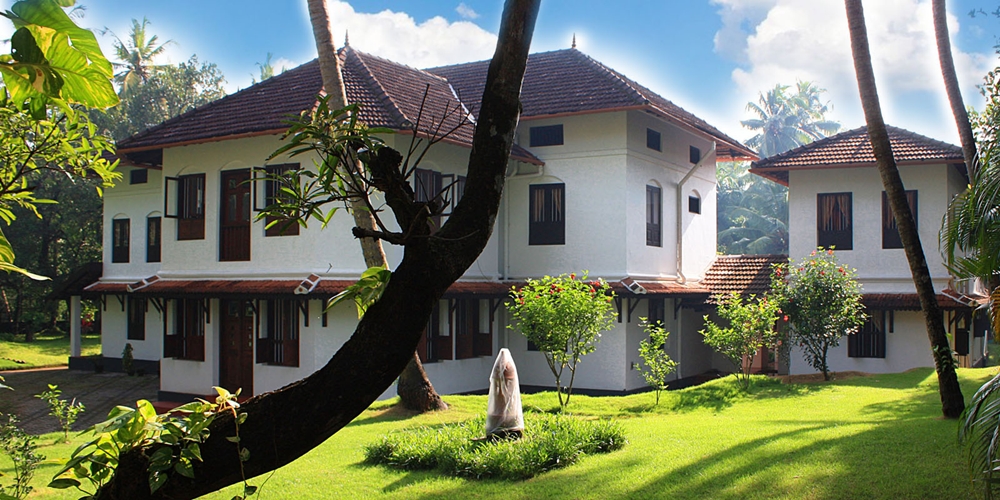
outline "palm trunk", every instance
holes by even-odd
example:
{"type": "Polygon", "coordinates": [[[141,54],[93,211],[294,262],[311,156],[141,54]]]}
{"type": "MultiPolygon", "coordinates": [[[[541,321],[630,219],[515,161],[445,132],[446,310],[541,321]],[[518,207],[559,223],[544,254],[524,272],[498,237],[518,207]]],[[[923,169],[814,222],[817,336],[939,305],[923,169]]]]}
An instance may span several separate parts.
{"type": "Polygon", "coordinates": [[[946,10],[946,0],[932,0],[932,11],[938,55],[945,87],[958,130],[964,157],[970,180],[975,178],[975,171],[978,167],[975,140],[967,112],[961,94],[954,64],[947,25],[946,10]]]}
{"type": "MultiPolygon", "coordinates": [[[[336,49],[330,30],[330,22],[325,0],[308,0],[308,7],[317,49],[324,88],[331,99],[330,109],[339,109],[347,106],[347,98],[336,49]]],[[[447,408],[429,380],[415,351],[413,357],[399,376],[397,391],[402,405],[408,409],[423,412],[447,408]]],[[[358,197],[351,199],[351,212],[357,227],[373,231],[378,230],[374,217],[368,208],[367,193],[359,192],[358,197]]],[[[367,267],[381,267],[388,268],[386,257],[380,240],[368,237],[359,238],[365,262],[367,267]]],[[[355,167],[361,171],[363,167],[359,162],[355,167]]]]}
{"type": "Polygon", "coordinates": [[[895,163],[881,111],[872,67],[864,16],[861,0],[845,0],[853,55],[861,100],[865,115],[870,139],[883,185],[894,214],[924,316],[926,328],[937,371],[943,415],[948,418],[959,418],[965,407],[943,321],[943,315],[938,305],[929,271],[913,217],[906,199],[903,185],[895,163]]]}

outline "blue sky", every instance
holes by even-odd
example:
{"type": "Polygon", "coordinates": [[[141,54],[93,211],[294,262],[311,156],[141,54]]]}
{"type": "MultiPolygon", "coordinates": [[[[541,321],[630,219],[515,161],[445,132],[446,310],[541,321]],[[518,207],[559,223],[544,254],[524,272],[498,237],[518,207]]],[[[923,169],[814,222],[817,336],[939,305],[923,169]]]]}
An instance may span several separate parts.
{"type": "MultiPolygon", "coordinates": [[[[776,83],[791,84],[797,79],[812,80],[828,90],[832,118],[851,129],[863,123],[849,51],[843,2],[839,0],[620,0],[616,2],[593,0],[543,0],[531,51],[535,52],[568,48],[575,32],[580,50],[636,80],[741,140],[751,135],[739,125],[746,103],[776,83]]],[[[90,0],[80,25],[96,29],[107,27],[124,39],[131,18],[149,17],[150,32],[173,41],[163,62],[177,63],[196,53],[202,61],[216,62],[225,75],[229,92],[247,87],[269,51],[276,66],[290,68],[316,57],[304,0],[284,1],[243,0],[239,2],[176,0],[90,0]]],[[[421,68],[491,57],[503,0],[328,0],[334,16],[333,29],[339,46],[347,30],[354,48],[421,68]]],[[[932,34],[929,0],[866,0],[865,7],[883,110],[888,123],[957,144],[957,134],[944,97],[932,34]]],[[[1000,32],[1000,19],[990,16],[968,17],[971,8],[993,11],[1000,2],[989,0],[948,1],[959,76],[967,102],[978,108],[983,105],[975,87],[998,62],[993,47],[1000,32]]],[[[99,37],[109,53],[113,38],[99,37]]],[[[8,8],[11,0],[1,0],[0,6],[8,8]]]]}

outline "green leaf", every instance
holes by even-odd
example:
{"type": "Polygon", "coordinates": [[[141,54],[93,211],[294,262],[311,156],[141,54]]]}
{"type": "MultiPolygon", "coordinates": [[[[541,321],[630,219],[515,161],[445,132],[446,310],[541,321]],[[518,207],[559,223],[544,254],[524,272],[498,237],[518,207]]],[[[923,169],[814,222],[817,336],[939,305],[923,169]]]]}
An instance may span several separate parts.
{"type": "Polygon", "coordinates": [[[250,453],[249,449],[245,447],[241,449],[239,453],[239,457],[241,462],[245,462],[249,461],[250,453]]]}
{"type": "Polygon", "coordinates": [[[58,478],[60,479],[55,479],[48,484],[48,487],[56,489],[67,489],[73,487],[79,487],[81,484],[81,482],[75,479],[69,478],[58,478]]]}
{"type": "Polygon", "coordinates": [[[174,470],[179,474],[190,479],[194,479],[194,473],[192,465],[190,462],[182,461],[174,464],[174,470]]]}
{"type": "Polygon", "coordinates": [[[244,488],[244,497],[249,497],[255,494],[258,488],[254,485],[246,484],[244,488]]]}
{"type": "Polygon", "coordinates": [[[167,475],[159,472],[152,472],[149,476],[148,483],[149,481],[150,492],[154,493],[164,485],[167,479],[167,475]]]}
{"type": "Polygon", "coordinates": [[[240,437],[238,436],[227,436],[225,439],[230,442],[235,443],[239,443],[240,441],[240,437]]]}

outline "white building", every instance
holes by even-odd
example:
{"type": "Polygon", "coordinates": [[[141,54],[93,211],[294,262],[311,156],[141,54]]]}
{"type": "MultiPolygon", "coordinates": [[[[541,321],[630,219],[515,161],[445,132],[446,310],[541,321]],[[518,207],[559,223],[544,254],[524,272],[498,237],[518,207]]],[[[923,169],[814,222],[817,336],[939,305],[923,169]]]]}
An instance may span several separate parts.
{"type": "MultiPolygon", "coordinates": [[[[866,128],[861,127],[753,163],[751,172],[789,186],[789,212],[790,256],[796,260],[806,257],[818,247],[834,247],[840,262],[857,270],[869,319],[862,331],[843,340],[840,347],[830,352],[828,361],[831,371],[899,372],[916,367],[934,366],[922,315],[907,261],[885,196],[866,128]]],[[[939,304],[944,311],[945,324],[962,367],[978,363],[984,355],[986,324],[973,320],[974,291],[964,284],[955,284],[947,270],[937,244],[942,218],[951,199],[966,187],[968,180],[961,149],[899,128],[887,127],[892,149],[917,225],[939,304]]],[[[814,371],[796,352],[792,354],[790,373],[810,373],[814,371]]]]}
{"type": "MultiPolygon", "coordinates": [[[[680,378],[724,368],[700,340],[701,317],[709,290],[698,282],[714,259],[716,244],[716,162],[755,158],[753,152],[700,119],[575,49],[531,55],[522,92],[523,112],[494,236],[478,260],[443,298],[418,349],[428,375],[440,393],[485,390],[493,356],[501,346],[513,351],[523,386],[553,386],[541,353],[529,351],[525,337],[510,328],[503,302],[511,286],[526,278],[585,270],[614,284],[620,320],[581,365],[576,380],[577,390],[618,393],[646,387],[637,371],[640,315],[662,319],[672,334],[668,351],[681,365],[680,378]]],[[[267,183],[244,183],[255,169],[312,168],[313,157],[266,159],[280,144],[286,118],[311,109],[322,86],[317,62],[313,61],[119,142],[125,181],[105,194],[103,275],[84,292],[103,299],[102,350],[112,370],[127,342],[133,346],[135,359],[161,375],[161,400],[208,394],[215,384],[257,395],[304,377],[324,365],[355,329],[356,312],[346,304],[324,312],[324,301],[354,281],[365,268],[358,244],[350,234],[351,217],[339,213],[325,230],[314,224],[283,236],[253,220],[254,210],[267,203],[267,183]]],[[[340,51],[349,101],[362,104],[361,117],[367,124],[399,131],[383,138],[388,145],[405,153],[427,96],[417,135],[428,136],[444,116],[446,130],[477,110],[488,61],[420,71],[347,48],[340,51]]],[[[459,197],[471,145],[472,125],[466,124],[430,150],[413,177],[418,197],[451,186],[452,198],[459,197]]],[[[401,257],[399,249],[385,245],[391,266],[401,257]]]]}

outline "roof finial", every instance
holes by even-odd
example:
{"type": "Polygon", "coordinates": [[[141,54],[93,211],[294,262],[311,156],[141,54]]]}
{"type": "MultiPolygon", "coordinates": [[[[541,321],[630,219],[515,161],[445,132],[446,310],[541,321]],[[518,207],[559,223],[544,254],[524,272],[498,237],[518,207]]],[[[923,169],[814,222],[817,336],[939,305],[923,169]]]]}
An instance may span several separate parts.
{"type": "Polygon", "coordinates": [[[575,49],[577,45],[576,40],[576,35],[574,32],[572,39],[572,41],[571,48],[575,49]]]}
{"type": "Polygon", "coordinates": [[[344,45],[345,47],[349,46],[349,34],[348,30],[345,30],[345,40],[344,45]]]}

